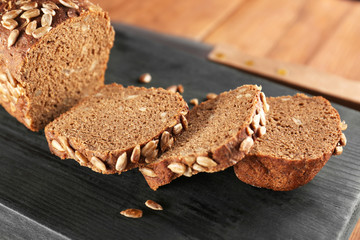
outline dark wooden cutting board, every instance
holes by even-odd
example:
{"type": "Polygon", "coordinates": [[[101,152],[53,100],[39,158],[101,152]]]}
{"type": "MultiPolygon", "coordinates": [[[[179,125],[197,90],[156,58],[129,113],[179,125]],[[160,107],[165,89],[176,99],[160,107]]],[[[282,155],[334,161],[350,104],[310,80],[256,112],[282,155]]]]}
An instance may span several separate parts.
{"type": "MultiPolygon", "coordinates": [[[[141,174],[136,169],[120,175],[101,175],[79,165],[73,160],[62,160],[50,154],[43,132],[35,133],[29,131],[1,108],[0,117],[0,239],[202,239],[347,239],[359,217],[360,183],[360,112],[334,104],[341,116],[349,125],[346,135],[349,141],[342,155],[332,157],[318,175],[307,185],[291,192],[277,192],[252,187],[239,181],[234,174],[232,168],[215,174],[199,174],[191,178],[181,178],[155,192],[149,189],[141,174]],[[142,219],[128,219],[118,213],[127,208],[139,208],[145,211],[142,219]],[[143,203],[149,198],[163,204],[165,211],[153,211],[146,208],[143,203]]],[[[146,86],[165,87],[174,84],[181,84],[185,87],[184,97],[187,101],[194,97],[203,99],[208,92],[218,93],[246,84],[261,84],[267,96],[291,95],[297,93],[293,89],[274,83],[265,79],[210,62],[202,58],[149,39],[124,27],[118,27],[115,46],[112,51],[106,78],[106,83],[117,82],[126,85],[139,85],[136,80],[141,73],[150,72],[154,80],[146,86]]]]}

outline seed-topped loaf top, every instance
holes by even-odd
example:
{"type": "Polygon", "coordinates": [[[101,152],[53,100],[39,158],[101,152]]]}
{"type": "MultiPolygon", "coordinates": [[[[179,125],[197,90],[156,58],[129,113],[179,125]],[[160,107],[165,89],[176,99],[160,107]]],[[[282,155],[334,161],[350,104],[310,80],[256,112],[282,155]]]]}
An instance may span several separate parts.
{"type": "Polygon", "coordinates": [[[341,154],[346,143],[346,139],[342,131],[346,129],[346,125],[341,121],[338,113],[327,100],[321,97],[309,97],[303,94],[298,94],[294,96],[271,97],[266,99],[270,106],[270,110],[267,115],[267,133],[263,138],[259,138],[255,143],[249,154],[241,161],[234,166],[234,170],[238,178],[242,181],[251,185],[259,187],[267,188],[278,191],[285,191],[292,190],[307,183],[312,180],[325,164],[331,156],[341,154]]]}
{"type": "MultiPolygon", "coordinates": [[[[61,144],[63,138],[67,139],[72,148],[80,152],[90,160],[94,155],[105,162],[108,167],[103,173],[115,173],[115,165],[118,158],[121,154],[126,153],[129,159],[133,152],[143,150],[141,154],[145,157],[149,157],[152,153],[156,153],[153,158],[160,152],[160,145],[159,138],[165,130],[168,134],[169,139],[172,133],[171,129],[176,126],[181,126],[181,119],[184,119],[188,112],[188,107],[186,103],[178,93],[172,93],[163,89],[132,87],[124,88],[120,85],[113,84],[102,87],[98,93],[86,98],[69,111],[63,114],[47,126],[45,131],[50,145],[53,140],[61,144]],[[137,146],[140,150],[134,150],[137,146]],[[146,150],[142,149],[147,145],[146,150]]],[[[53,151],[61,157],[72,157],[63,152],[59,152],[53,151]]],[[[133,160],[133,164],[141,159],[133,160]]]]}
{"type": "Polygon", "coordinates": [[[242,159],[252,146],[256,134],[260,135],[265,134],[265,114],[263,108],[265,98],[259,87],[252,85],[245,85],[234,90],[222,93],[214,99],[202,103],[190,111],[189,116],[188,130],[178,137],[173,147],[162,155],[158,160],[140,169],[152,189],[156,189],[160,186],[167,184],[181,175],[190,176],[202,171],[209,172],[217,172],[234,165],[238,161],[242,159]]]}

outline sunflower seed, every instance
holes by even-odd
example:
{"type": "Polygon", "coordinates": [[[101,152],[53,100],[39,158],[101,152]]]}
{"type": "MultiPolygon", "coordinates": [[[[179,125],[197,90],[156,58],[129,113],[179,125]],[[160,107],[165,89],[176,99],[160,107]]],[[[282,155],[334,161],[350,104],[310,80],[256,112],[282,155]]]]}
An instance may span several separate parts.
{"type": "Polygon", "coordinates": [[[65,151],[63,147],[60,145],[58,141],[54,140],[52,140],[51,145],[57,150],[61,152],[64,152],[65,151]]]}
{"type": "Polygon", "coordinates": [[[266,133],[266,127],[262,126],[258,128],[257,131],[257,136],[260,137],[264,136],[266,133]]]}
{"type": "Polygon", "coordinates": [[[139,82],[142,83],[150,83],[152,79],[152,77],[149,73],[146,73],[142,74],[139,78],[139,82]]]}
{"type": "Polygon", "coordinates": [[[173,86],[169,86],[166,90],[170,91],[171,92],[176,93],[177,91],[177,86],[175,85],[171,85],[173,86]]]}
{"type": "Polygon", "coordinates": [[[146,168],[141,168],[140,171],[141,171],[143,175],[150,177],[155,177],[157,176],[153,170],[149,168],[144,167],[146,168]]]}
{"type": "Polygon", "coordinates": [[[14,29],[18,26],[18,22],[12,19],[7,19],[9,20],[1,21],[2,26],[7,29],[9,30],[13,30],[14,29]]]}
{"type": "Polygon", "coordinates": [[[202,156],[200,156],[196,158],[196,163],[204,167],[208,167],[206,168],[212,167],[216,167],[218,164],[212,159],[208,157],[202,156]]]}
{"type": "Polygon", "coordinates": [[[194,156],[188,156],[184,157],[184,159],[185,163],[189,166],[192,166],[196,161],[196,157],[194,156]]]}
{"type": "Polygon", "coordinates": [[[24,117],[24,121],[27,126],[30,127],[31,127],[32,123],[32,119],[28,118],[29,117],[24,117]]]}
{"type": "Polygon", "coordinates": [[[136,209],[127,209],[125,210],[120,212],[120,214],[126,217],[131,218],[141,218],[143,214],[142,210],[136,209]]]}
{"type": "Polygon", "coordinates": [[[25,11],[33,9],[38,7],[38,3],[34,2],[30,2],[26,3],[20,7],[20,9],[25,10],[25,11]]]}
{"type": "Polygon", "coordinates": [[[39,9],[33,9],[26,11],[19,17],[24,19],[28,19],[30,20],[31,18],[38,17],[41,13],[39,9]]]}
{"type": "Polygon", "coordinates": [[[156,210],[163,210],[163,207],[159,204],[156,202],[152,200],[147,200],[145,203],[146,206],[151,209],[156,210]]]}
{"type": "Polygon", "coordinates": [[[217,96],[217,94],[213,93],[209,93],[206,95],[206,99],[211,100],[211,99],[215,99],[217,96]]]}
{"type": "Polygon", "coordinates": [[[135,163],[139,162],[141,153],[140,149],[140,145],[138,145],[133,149],[130,159],[131,162],[135,163]]]}
{"type": "Polygon", "coordinates": [[[252,122],[251,123],[252,128],[255,130],[258,128],[259,128],[260,120],[260,115],[255,115],[253,118],[252,122]]]}
{"type": "Polygon", "coordinates": [[[7,75],[6,74],[2,72],[1,74],[0,72],[0,80],[4,82],[7,82],[8,80],[7,75]]]}
{"type": "MultiPolygon", "coordinates": [[[[17,82],[10,72],[11,71],[7,68],[4,70],[6,71],[8,82],[12,85],[10,86],[16,87],[17,83],[17,82]]],[[[12,31],[17,31],[16,29],[12,31]]]]}
{"type": "Polygon", "coordinates": [[[265,94],[262,92],[260,92],[260,98],[261,102],[265,104],[267,102],[265,94]]]}
{"type": "Polygon", "coordinates": [[[53,2],[45,2],[47,3],[43,3],[42,6],[45,8],[52,10],[57,10],[60,8],[53,2]]]}
{"type": "Polygon", "coordinates": [[[174,142],[169,140],[171,139],[173,140],[170,133],[168,131],[164,131],[162,134],[160,144],[161,151],[163,151],[163,152],[169,148],[171,148],[172,144],[169,143],[173,143],[174,142]]]}
{"type": "Polygon", "coordinates": [[[39,38],[40,38],[50,31],[53,28],[49,26],[44,26],[46,27],[41,27],[32,32],[32,35],[33,37],[38,39],[39,38]]]}
{"type": "Polygon", "coordinates": [[[259,122],[261,126],[265,126],[266,124],[266,119],[265,114],[262,108],[259,113],[260,118],[260,122],[259,122]]]}
{"type": "Polygon", "coordinates": [[[91,159],[91,163],[98,169],[102,171],[106,171],[106,167],[103,161],[102,161],[98,158],[94,156],[91,159]]]}
{"type": "Polygon", "coordinates": [[[89,161],[88,160],[84,155],[77,151],[75,151],[75,159],[78,160],[81,164],[85,164],[89,161]]]}
{"type": "Polygon", "coordinates": [[[253,137],[246,137],[244,141],[240,144],[240,146],[239,150],[243,152],[245,152],[246,155],[250,150],[254,143],[254,142],[252,138],[253,137]]]}
{"type": "Polygon", "coordinates": [[[153,153],[157,147],[158,141],[159,140],[153,140],[151,141],[150,141],[142,148],[141,153],[145,158],[149,157],[153,155],[153,153]]]}
{"type": "Polygon", "coordinates": [[[52,15],[48,14],[44,14],[41,19],[41,23],[42,27],[47,27],[51,26],[52,22],[52,15]]]}
{"type": "Polygon", "coordinates": [[[199,100],[196,98],[194,98],[190,100],[190,104],[195,105],[193,106],[197,106],[199,104],[199,100]]]}
{"type": "Polygon", "coordinates": [[[9,101],[5,94],[0,94],[0,97],[1,101],[5,102],[6,103],[10,102],[9,101]]]}
{"type": "Polygon", "coordinates": [[[125,152],[119,156],[116,163],[115,169],[118,171],[122,171],[126,168],[127,164],[127,153],[125,152]]]}
{"type": "Polygon", "coordinates": [[[52,16],[55,16],[56,14],[55,10],[50,9],[46,8],[41,8],[41,10],[44,14],[48,14],[52,16]]]}
{"type": "Polygon", "coordinates": [[[193,163],[192,169],[199,172],[204,172],[205,170],[203,167],[196,163],[194,165],[193,163]]]}
{"type": "Polygon", "coordinates": [[[176,136],[177,135],[182,132],[183,127],[181,123],[176,124],[173,128],[173,132],[176,136]]]}
{"type": "Polygon", "coordinates": [[[184,164],[180,163],[172,163],[167,166],[172,172],[173,172],[177,174],[181,174],[180,175],[184,174],[186,170],[186,166],[184,164]]]}
{"type": "Polygon", "coordinates": [[[347,140],[345,135],[343,132],[340,137],[340,142],[339,140],[340,146],[345,146],[347,144],[347,140]]]}
{"type": "Polygon", "coordinates": [[[348,126],[344,120],[341,122],[341,130],[344,131],[346,130],[348,126]]]}
{"type": "Polygon", "coordinates": [[[14,45],[19,35],[19,30],[15,29],[13,30],[12,30],[8,38],[8,47],[10,47],[14,45]]]}
{"type": "Polygon", "coordinates": [[[2,20],[14,19],[20,15],[23,11],[24,10],[12,10],[7,12],[2,16],[2,20]]]}
{"type": "Polygon", "coordinates": [[[19,0],[14,3],[17,5],[22,5],[30,2],[32,0],[19,0]]]}
{"type": "Polygon", "coordinates": [[[59,1],[63,6],[76,9],[79,9],[79,6],[70,0],[61,0],[59,1]]]}
{"type": "Polygon", "coordinates": [[[255,132],[249,127],[246,128],[246,134],[249,136],[253,136],[251,135],[255,132]]]}
{"type": "Polygon", "coordinates": [[[16,107],[14,103],[12,101],[10,104],[10,108],[12,112],[15,112],[16,111],[16,107]]]}
{"type": "Polygon", "coordinates": [[[190,177],[192,176],[192,169],[189,167],[188,166],[186,170],[183,175],[183,176],[190,177]]]}
{"type": "Polygon", "coordinates": [[[67,146],[65,148],[67,153],[68,153],[71,158],[75,159],[75,153],[73,149],[71,147],[67,146]]]}
{"type": "Polygon", "coordinates": [[[187,130],[188,128],[188,122],[185,116],[183,115],[181,115],[181,122],[184,129],[187,130]]]}
{"type": "Polygon", "coordinates": [[[28,35],[32,35],[32,33],[36,30],[37,26],[37,22],[35,19],[34,21],[30,22],[27,26],[25,30],[25,33],[28,35]]]}
{"type": "Polygon", "coordinates": [[[343,147],[341,146],[337,146],[334,151],[334,155],[341,155],[343,152],[343,147]]]}
{"type": "Polygon", "coordinates": [[[265,103],[264,105],[263,103],[263,108],[266,113],[269,112],[270,108],[269,104],[265,103]]]}
{"type": "Polygon", "coordinates": [[[292,119],[295,124],[299,126],[303,124],[302,123],[301,120],[293,117],[292,119]]]}

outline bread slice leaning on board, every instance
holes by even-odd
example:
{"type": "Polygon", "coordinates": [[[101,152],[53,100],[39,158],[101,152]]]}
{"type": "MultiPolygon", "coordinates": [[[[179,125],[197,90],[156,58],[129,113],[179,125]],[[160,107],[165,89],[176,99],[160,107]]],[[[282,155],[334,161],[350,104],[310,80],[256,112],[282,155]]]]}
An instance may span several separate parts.
{"type": "Polygon", "coordinates": [[[346,129],[347,125],[341,121],[340,117],[336,109],[331,106],[330,102],[322,97],[309,97],[303,94],[298,94],[294,96],[270,97],[266,99],[271,108],[266,117],[267,134],[255,142],[254,146],[243,160],[237,163],[234,167],[235,173],[240,180],[248,184],[258,187],[266,188],[278,191],[287,191],[295,189],[311,181],[326,163],[332,155],[337,155],[343,153],[343,148],[346,144],[346,139],[342,131],[346,129]]]}
{"type": "Polygon", "coordinates": [[[140,169],[150,187],[155,190],[159,187],[167,184],[179,177],[183,175],[189,177],[200,172],[206,172],[211,173],[221,171],[236,164],[249,152],[257,136],[261,136],[266,133],[265,122],[265,113],[268,109],[265,96],[261,91],[260,87],[253,85],[245,85],[234,90],[222,93],[216,98],[202,103],[191,110],[189,114],[188,129],[179,136],[174,144],[174,146],[153,162],[142,167],[140,169]]]}
{"type": "Polygon", "coordinates": [[[23,0],[0,1],[1,24],[0,29],[0,103],[9,113],[31,130],[36,131],[43,129],[48,123],[73,106],[83,97],[93,93],[104,84],[104,76],[110,52],[114,39],[114,33],[108,14],[99,7],[86,0],[35,0],[31,1],[23,0]]]}
{"type": "Polygon", "coordinates": [[[188,106],[179,93],[173,93],[164,89],[133,87],[124,88],[122,85],[112,84],[103,87],[95,94],[85,98],[77,105],[46,126],[45,133],[51,152],[63,159],[68,158],[75,159],[80,165],[89,167],[94,171],[106,174],[120,173],[151,161],[173,146],[176,136],[187,128],[188,106]]]}

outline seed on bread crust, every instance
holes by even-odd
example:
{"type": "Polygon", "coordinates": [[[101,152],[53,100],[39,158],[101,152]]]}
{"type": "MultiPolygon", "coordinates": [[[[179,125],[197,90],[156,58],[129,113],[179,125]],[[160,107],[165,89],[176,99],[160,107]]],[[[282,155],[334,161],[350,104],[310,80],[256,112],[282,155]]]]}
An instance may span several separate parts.
{"type": "Polygon", "coordinates": [[[40,38],[50,31],[53,28],[49,26],[43,26],[45,27],[41,27],[32,32],[32,36],[37,39],[40,38]]]}
{"type": "Polygon", "coordinates": [[[185,172],[184,172],[183,176],[190,177],[194,174],[192,174],[192,169],[189,167],[187,167],[185,172]]]}
{"type": "Polygon", "coordinates": [[[158,203],[152,200],[147,200],[145,203],[146,206],[151,209],[159,211],[159,210],[163,210],[163,207],[158,203]]]}
{"type": "Polygon", "coordinates": [[[266,124],[266,119],[265,114],[263,110],[264,109],[260,109],[259,114],[260,118],[260,122],[259,122],[261,126],[265,126],[266,124]]]}
{"type": "Polygon", "coordinates": [[[92,164],[98,169],[102,171],[106,171],[106,166],[103,161],[102,161],[98,158],[95,156],[93,156],[90,161],[91,161],[92,164]]]}
{"type": "Polygon", "coordinates": [[[63,6],[76,9],[79,9],[79,6],[70,0],[61,0],[59,1],[63,6]]]}
{"type": "Polygon", "coordinates": [[[343,152],[343,147],[341,146],[337,146],[334,151],[334,155],[341,155],[343,152]]]}
{"type": "Polygon", "coordinates": [[[254,133],[254,131],[249,127],[246,128],[246,133],[248,136],[252,136],[254,133]]]}
{"type": "Polygon", "coordinates": [[[11,31],[11,30],[15,29],[18,25],[18,22],[12,19],[7,19],[9,20],[1,21],[2,26],[7,29],[11,31]]]}
{"type": "Polygon", "coordinates": [[[29,21],[32,17],[33,18],[40,16],[41,13],[39,9],[33,9],[26,11],[19,17],[25,19],[29,19],[29,21]]]}
{"type": "Polygon", "coordinates": [[[184,89],[183,85],[179,84],[177,87],[177,91],[181,94],[184,93],[184,89]]]}
{"type": "Polygon", "coordinates": [[[254,116],[252,121],[251,124],[252,128],[255,130],[257,130],[259,128],[260,122],[260,115],[258,114],[254,116]]]}
{"type": "Polygon", "coordinates": [[[172,146],[173,142],[173,140],[170,133],[168,131],[164,131],[162,134],[160,144],[161,151],[163,151],[163,152],[172,146]],[[172,141],[170,140],[171,138],[172,140],[172,141]]]}
{"type": "Polygon", "coordinates": [[[193,106],[197,106],[199,104],[199,100],[196,98],[194,98],[190,100],[190,104],[195,105],[193,106]]]}
{"type": "Polygon", "coordinates": [[[57,150],[61,152],[64,152],[65,151],[63,147],[62,147],[58,141],[54,140],[52,140],[51,145],[57,150]]]}
{"type": "Polygon", "coordinates": [[[77,151],[75,151],[75,158],[76,156],[75,160],[76,158],[81,164],[85,164],[89,161],[88,160],[84,155],[77,151]]]}
{"type": "Polygon", "coordinates": [[[218,165],[215,161],[208,157],[202,156],[198,156],[196,159],[196,163],[204,167],[210,168],[211,167],[216,167],[218,165]]]}
{"type": "Polygon", "coordinates": [[[340,146],[345,146],[347,144],[347,140],[345,135],[343,132],[340,137],[340,142],[339,140],[340,146]]]}
{"type": "Polygon", "coordinates": [[[185,165],[181,163],[175,162],[176,163],[172,163],[167,166],[171,171],[177,174],[181,174],[180,175],[184,174],[186,170],[186,166],[185,165]]]}
{"type": "Polygon", "coordinates": [[[7,12],[2,16],[2,20],[14,19],[20,15],[23,11],[24,10],[12,10],[7,12]]]}
{"type": "Polygon", "coordinates": [[[55,16],[56,14],[55,10],[50,9],[46,8],[41,8],[41,10],[44,14],[48,14],[52,16],[55,16]]]}
{"type": "Polygon", "coordinates": [[[142,173],[143,174],[149,177],[154,177],[158,176],[156,174],[152,169],[144,167],[145,168],[141,168],[140,170],[142,173]]]}
{"type": "Polygon", "coordinates": [[[65,148],[67,153],[69,154],[71,158],[75,159],[76,157],[75,158],[75,153],[73,149],[69,146],[66,146],[65,148]]]}
{"type": "Polygon", "coordinates": [[[253,139],[251,138],[253,137],[248,136],[250,137],[246,137],[240,145],[240,149],[239,150],[246,153],[247,154],[250,150],[254,143],[253,139]]]}
{"type": "Polygon", "coordinates": [[[211,99],[215,99],[217,96],[217,94],[213,93],[209,93],[206,95],[206,99],[211,100],[211,99]]]}
{"type": "Polygon", "coordinates": [[[143,147],[141,151],[141,155],[142,155],[147,158],[152,156],[154,152],[157,147],[158,144],[158,140],[154,140],[150,141],[143,147]]]}
{"type": "Polygon", "coordinates": [[[200,165],[196,163],[194,163],[192,167],[193,170],[200,172],[204,172],[205,170],[205,168],[200,165]]]}
{"type": "Polygon", "coordinates": [[[188,122],[185,116],[183,115],[181,115],[181,122],[183,126],[183,127],[186,131],[188,128],[188,122]]]}
{"type": "Polygon", "coordinates": [[[133,149],[132,154],[130,158],[130,160],[132,163],[136,163],[139,162],[141,153],[140,146],[141,145],[138,145],[133,149]]]}
{"type": "Polygon", "coordinates": [[[260,137],[264,136],[266,133],[266,127],[262,126],[258,128],[257,131],[257,136],[260,137]]]}
{"type": "Polygon", "coordinates": [[[181,123],[177,124],[173,127],[173,133],[176,135],[180,134],[183,128],[183,127],[181,123]]]}
{"type": "Polygon", "coordinates": [[[125,210],[120,212],[120,214],[126,217],[131,218],[141,218],[143,215],[143,211],[138,209],[127,209],[125,210]]]}
{"type": "Polygon", "coordinates": [[[20,7],[20,9],[25,10],[25,11],[33,9],[38,7],[38,3],[36,2],[30,2],[26,3],[20,7]]]}
{"type": "Polygon", "coordinates": [[[32,35],[32,33],[36,30],[37,26],[37,22],[35,19],[34,21],[30,22],[27,26],[25,30],[25,33],[28,35],[32,35]]]}
{"type": "Polygon", "coordinates": [[[344,120],[341,122],[341,130],[344,131],[346,130],[348,126],[344,120]]]}
{"type": "Polygon", "coordinates": [[[49,2],[51,1],[44,3],[41,5],[45,8],[53,10],[57,10],[60,8],[53,2],[49,2]]]}
{"type": "Polygon", "coordinates": [[[14,45],[17,40],[17,39],[19,35],[19,30],[17,29],[13,29],[15,30],[12,30],[8,38],[8,42],[7,46],[10,47],[14,45]]]}
{"type": "Polygon", "coordinates": [[[171,85],[173,86],[169,86],[169,87],[165,89],[171,92],[176,93],[177,91],[177,86],[175,85],[171,85]]]}
{"type": "Polygon", "coordinates": [[[127,153],[125,152],[123,153],[118,157],[115,168],[118,171],[122,171],[126,168],[127,164],[127,153]]]}
{"type": "Polygon", "coordinates": [[[185,163],[189,166],[192,166],[196,161],[196,157],[194,156],[188,156],[184,157],[184,159],[185,163]]]}

